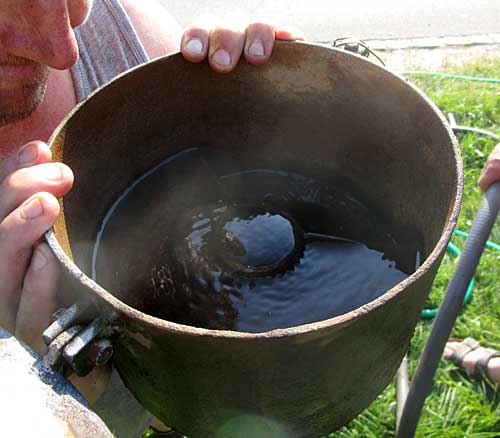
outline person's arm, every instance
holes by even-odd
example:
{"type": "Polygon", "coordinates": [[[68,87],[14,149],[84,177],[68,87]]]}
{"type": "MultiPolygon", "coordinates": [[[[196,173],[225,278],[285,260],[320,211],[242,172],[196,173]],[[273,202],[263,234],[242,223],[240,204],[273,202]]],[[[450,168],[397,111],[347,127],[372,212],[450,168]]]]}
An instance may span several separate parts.
{"type": "Polygon", "coordinates": [[[182,29],[177,22],[167,10],[157,0],[120,0],[122,5],[130,19],[150,59],[154,59],[179,50],[182,34],[182,29]]]}

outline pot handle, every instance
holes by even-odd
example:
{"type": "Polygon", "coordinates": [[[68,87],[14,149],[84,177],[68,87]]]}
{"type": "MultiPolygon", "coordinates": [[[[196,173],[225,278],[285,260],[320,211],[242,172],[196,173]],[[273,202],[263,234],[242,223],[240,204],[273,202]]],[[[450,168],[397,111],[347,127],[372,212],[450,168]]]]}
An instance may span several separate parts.
{"type": "Polygon", "coordinates": [[[115,313],[110,312],[97,316],[88,325],[81,321],[89,320],[88,315],[92,308],[90,301],[86,300],[81,300],[66,309],[61,309],[54,313],[54,322],[43,332],[43,340],[48,347],[48,351],[43,358],[42,363],[45,367],[54,371],[60,371],[67,376],[74,373],[80,376],[85,376],[97,366],[101,366],[107,363],[113,354],[113,347],[110,341],[103,336],[104,331],[116,317],[115,313]]]}
{"type": "Polygon", "coordinates": [[[372,55],[385,67],[384,61],[369,47],[365,41],[359,39],[348,37],[342,37],[336,39],[331,43],[332,47],[357,54],[364,57],[368,58],[372,55]]]}

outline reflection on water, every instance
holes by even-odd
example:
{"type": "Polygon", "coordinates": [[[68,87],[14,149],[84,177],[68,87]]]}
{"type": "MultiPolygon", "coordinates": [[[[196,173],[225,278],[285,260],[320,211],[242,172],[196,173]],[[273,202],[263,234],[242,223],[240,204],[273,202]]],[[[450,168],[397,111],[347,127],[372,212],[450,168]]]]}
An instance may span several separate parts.
{"type": "MultiPolygon", "coordinates": [[[[294,173],[267,169],[247,169],[235,172],[236,166],[226,160],[207,159],[206,151],[190,150],[171,159],[134,184],[114,205],[103,224],[95,249],[94,268],[96,279],[104,286],[122,296],[130,303],[155,316],[176,322],[205,328],[260,332],[319,321],[351,311],[373,300],[407,277],[399,268],[399,264],[384,255],[385,244],[376,249],[356,241],[331,239],[323,236],[346,236],[340,219],[348,208],[351,195],[340,194],[320,180],[294,173]]],[[[374,214],[364,218],[365,222],[376,221],[374,214]]]]}

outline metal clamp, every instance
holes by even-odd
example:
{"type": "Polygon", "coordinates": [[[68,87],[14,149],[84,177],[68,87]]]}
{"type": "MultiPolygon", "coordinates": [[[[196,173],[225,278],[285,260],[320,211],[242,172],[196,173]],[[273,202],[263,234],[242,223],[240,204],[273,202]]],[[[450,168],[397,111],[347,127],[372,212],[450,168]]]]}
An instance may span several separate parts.
{"type": "Polygon", "coordinates": [[[42,362],[45,367],[55,371],[61,371],[67,375],[73,372],[79,376],[86,376],[93,368],[106,364],[110,359],[113,353],[112,343],[107,339],[99,337],[115,316],[111,314],[94,318],[91,323],[87,325],[82,323],[91,306],[88,301],[79,301],[67,309],[62,309],[54,313],[54,322],[43,332],[43,339],[47,346],[48,350],[42,362]]]}

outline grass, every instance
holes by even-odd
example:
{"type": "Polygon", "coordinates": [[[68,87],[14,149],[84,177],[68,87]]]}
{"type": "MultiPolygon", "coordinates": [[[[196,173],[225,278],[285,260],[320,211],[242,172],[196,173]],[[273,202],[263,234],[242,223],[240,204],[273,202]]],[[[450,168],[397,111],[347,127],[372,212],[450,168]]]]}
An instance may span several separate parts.
{"type": "MultiPolygon", "coordinates": [[[[433,389],[426,401],[416,434],[418,438],[444,437],[449,438],[489,438],[500,436],[500,407],[498,394],[486,384],[478,384],[457,376],[450,364],[442,360],[436,374],[433,389]]],[[[454,113],[458,124],[491,130],[498,134],[500,130],[500,85],[428,76],[412,76],[412,80],[431,98],[444,113],[454,113]]],[[[476,285],[472,301],[465,307],[454,328],[451,336],[462,337],[471,336],[494,348],[500,349],[500,251],[485,250],[476,273],[476,285]]],[[[493,139],[473,134],[460,135],[460,141],[465,171],[464,198],[457,228],[465,231],[469,229],[482,197],[482,193],[476,184],[487,156],[496,144],[493,139]]],[[[372,405],[345,427],[328,436],[332,438],[382,438],[395,437],[396,406],[394,381],[380,395],[372,405]]],[[[500,58],[493,60],[479,59],[449,72],[465,75],[500,78],[500,58]]],[[[409,353],[410,375],[414,372],[421,351],[429,333],[431,321],[421,321],[416,328],[409,353]]],[[[448,256],[444,259],[430,295],[429,304],[439,304],[456,259],[448,256]]],[[[498,220],[489,239],[500,243],[500,226],[498,220]]],[[[452,240],[459,247],[463,246],[463,238],[454,236],[452,240]]]]}

